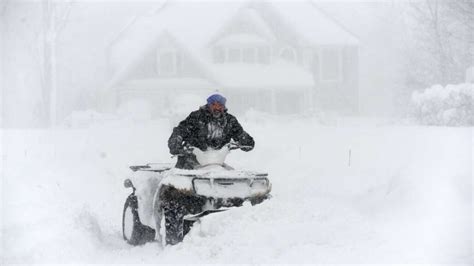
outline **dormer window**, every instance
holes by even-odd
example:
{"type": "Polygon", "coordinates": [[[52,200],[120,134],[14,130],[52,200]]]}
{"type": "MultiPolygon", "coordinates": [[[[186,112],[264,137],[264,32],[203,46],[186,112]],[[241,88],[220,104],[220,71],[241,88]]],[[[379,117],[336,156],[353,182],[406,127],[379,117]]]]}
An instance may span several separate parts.
{"type": "Polygon", "coordinates": [[[224,63],[226,59],[226,52],[224,48],[220,47],[215,47],[213,50],[213,54],[214,62],[217,63],[224,63]]]}
{"type": "Polygon", "coordinates": [[[177,72],[177,55],[175,50],[160,50],[158,51],[157,60],[157,72],[159,76],[168,76],[175,75],[177,72]]]}
{"type": "Polygon", "coordinates": [[[241,48],[237,48],[238,47],[234,48],[228,48],[227,51],[227,58],[226,62],[241,62],[241,55],[242,53],[241,48]]]}
{"type": "Polygon", "coordinates": [[[285,47],[280,50],[280,57],[289,62],[296,62],[296,57],[297,57],[295,49],[294,49],[290,47],[285,47]]]}
{"type": "Polygon", "coordinates": [[[232,34],[224,36],[215,42],[212,48],[213,63],[232,63],[263,64],[268,64],[270,60],[270,43],[265,39],[258,35],[246,33],[240,33],[236,34],[232,34]]]}
{"type": "Polygon", "coordinates": [[[219,47],[214,47],[212,53],[214,63],[237,63],[260,64],[270,64],[270,48],[265,46],[259,47],[249,47],[225,47],[227,48],[219,47]]]}

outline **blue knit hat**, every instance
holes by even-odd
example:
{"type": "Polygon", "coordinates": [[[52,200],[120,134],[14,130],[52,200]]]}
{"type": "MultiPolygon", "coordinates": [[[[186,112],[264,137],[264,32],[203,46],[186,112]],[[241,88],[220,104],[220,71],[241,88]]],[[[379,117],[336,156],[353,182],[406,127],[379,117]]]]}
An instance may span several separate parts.
{"type": "Polygon", "coordinates": [[[209,105],[215,102],[217,102],[225,106],[226,102],[226,98],[219,94],[213,94],[207,98],[207,104],[209,105]]]}

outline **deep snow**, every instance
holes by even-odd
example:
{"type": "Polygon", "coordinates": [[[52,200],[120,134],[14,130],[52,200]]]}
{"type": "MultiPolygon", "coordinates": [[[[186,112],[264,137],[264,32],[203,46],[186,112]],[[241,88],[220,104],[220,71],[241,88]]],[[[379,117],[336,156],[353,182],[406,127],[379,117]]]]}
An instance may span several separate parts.
{"type": "Polygon", "coordinates": [[[157,242],[138,247],[128,246],[121,237],[121,218],[123,203],[129,191],[123,187],[123,180],[130,174],[127,165],[171,161],[166,145],[173,124],[167,120],[136,124],[98,125],[85,129],[23,130],[2,130],[2,233],[2,263],[293,263],[455,263],[472,264],[472,214],[473,128],[456,128],[380,125],[369,123],[341,121],[336,125],[322,125],[314,119],[289,117],[271,117],[252,113],[240,119],[244,127],[256,140],[256,148],[248,154],[237,150],[228,156],[227,163],[238,168],[268,171],[273,185],[272,199],[254,207],[248,206],[209,216],[196,225],[181,244],[162,248],[157,242]]]}

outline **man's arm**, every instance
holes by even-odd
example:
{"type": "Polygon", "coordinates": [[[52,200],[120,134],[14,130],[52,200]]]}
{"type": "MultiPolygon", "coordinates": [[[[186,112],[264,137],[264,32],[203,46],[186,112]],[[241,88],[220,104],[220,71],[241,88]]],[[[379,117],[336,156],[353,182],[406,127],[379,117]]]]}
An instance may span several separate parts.
{"type": "Polygon", "coordinates": [[[232,134],[232,139],[236,141],[241,145],[243,146],[247,146],[247,147],[241,149],[244,151],[248,151],[252,150],[255,144],[254,140],[253,139],[248,133],[244,131],[242,127],[238,121],[234,116],[231,116],[230,122],[232,126],[231,132],[232,134]]]}
{"type": "Polygon", "coordinates": [[[172,133],[168,141],[168,146],[170,150],[170,153],[174,155],[179,154],[182,152],[183,148],[183,142],[191,136],[191,133],[193,129],[193,126],[192,121],[196,121],[193,117],[194,113],[191,113],[187,118],[179,123],[177,127],[174,128],[172,133]]]}
{"type": "Polygon", "coordinates": [[[178,127],[173,128],[173,132],[170,137],[168,141],[168,146],[171,154],[173,155],[180,154],[183,148],[183,137],[180,135],[178,127]]]}

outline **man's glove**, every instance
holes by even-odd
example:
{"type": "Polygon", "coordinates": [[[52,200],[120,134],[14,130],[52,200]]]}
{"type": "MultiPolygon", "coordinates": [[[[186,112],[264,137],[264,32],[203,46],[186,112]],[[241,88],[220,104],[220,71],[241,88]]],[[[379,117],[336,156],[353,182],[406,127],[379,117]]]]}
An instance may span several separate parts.
{"type": "Polygon", "coordinates": [[[182,149],[182,154],[192,154],[194,149],[195,148],[190,145],[191,144],[185,143],[182,149]]]}
{"type": "Polygon", "coordinates": [[[243,151],[247,152],[253,149],[253,146],[245,145],[243,145],[238,142],[235,142],[231,143],[229,147],[230,147],[231,150],[236,149],[241,149],[243,151]]]}
{"type": "Polygon", "coordinates": [[[177,135],[175,136],[173,136],[169,139],[168,144],[170,151],[171,154],[175,155],[180,154],[182,149],[183,149],[183,139],[181,136],[177,135]]]}
{"type": "Polygon", "coordinates": [[[240,149],[247,152],[253,149],[255,144],[253,138],[245,132],[241,132],[243,133],[239,135],[237,139],[238,139],[238,144],[240,149]]]}
{"type": "Polygon", "coordinates": [[[243,151],[247,152],[252,150],[254,148],[251,146],[242,146],[239,148],[243,151]]]}

